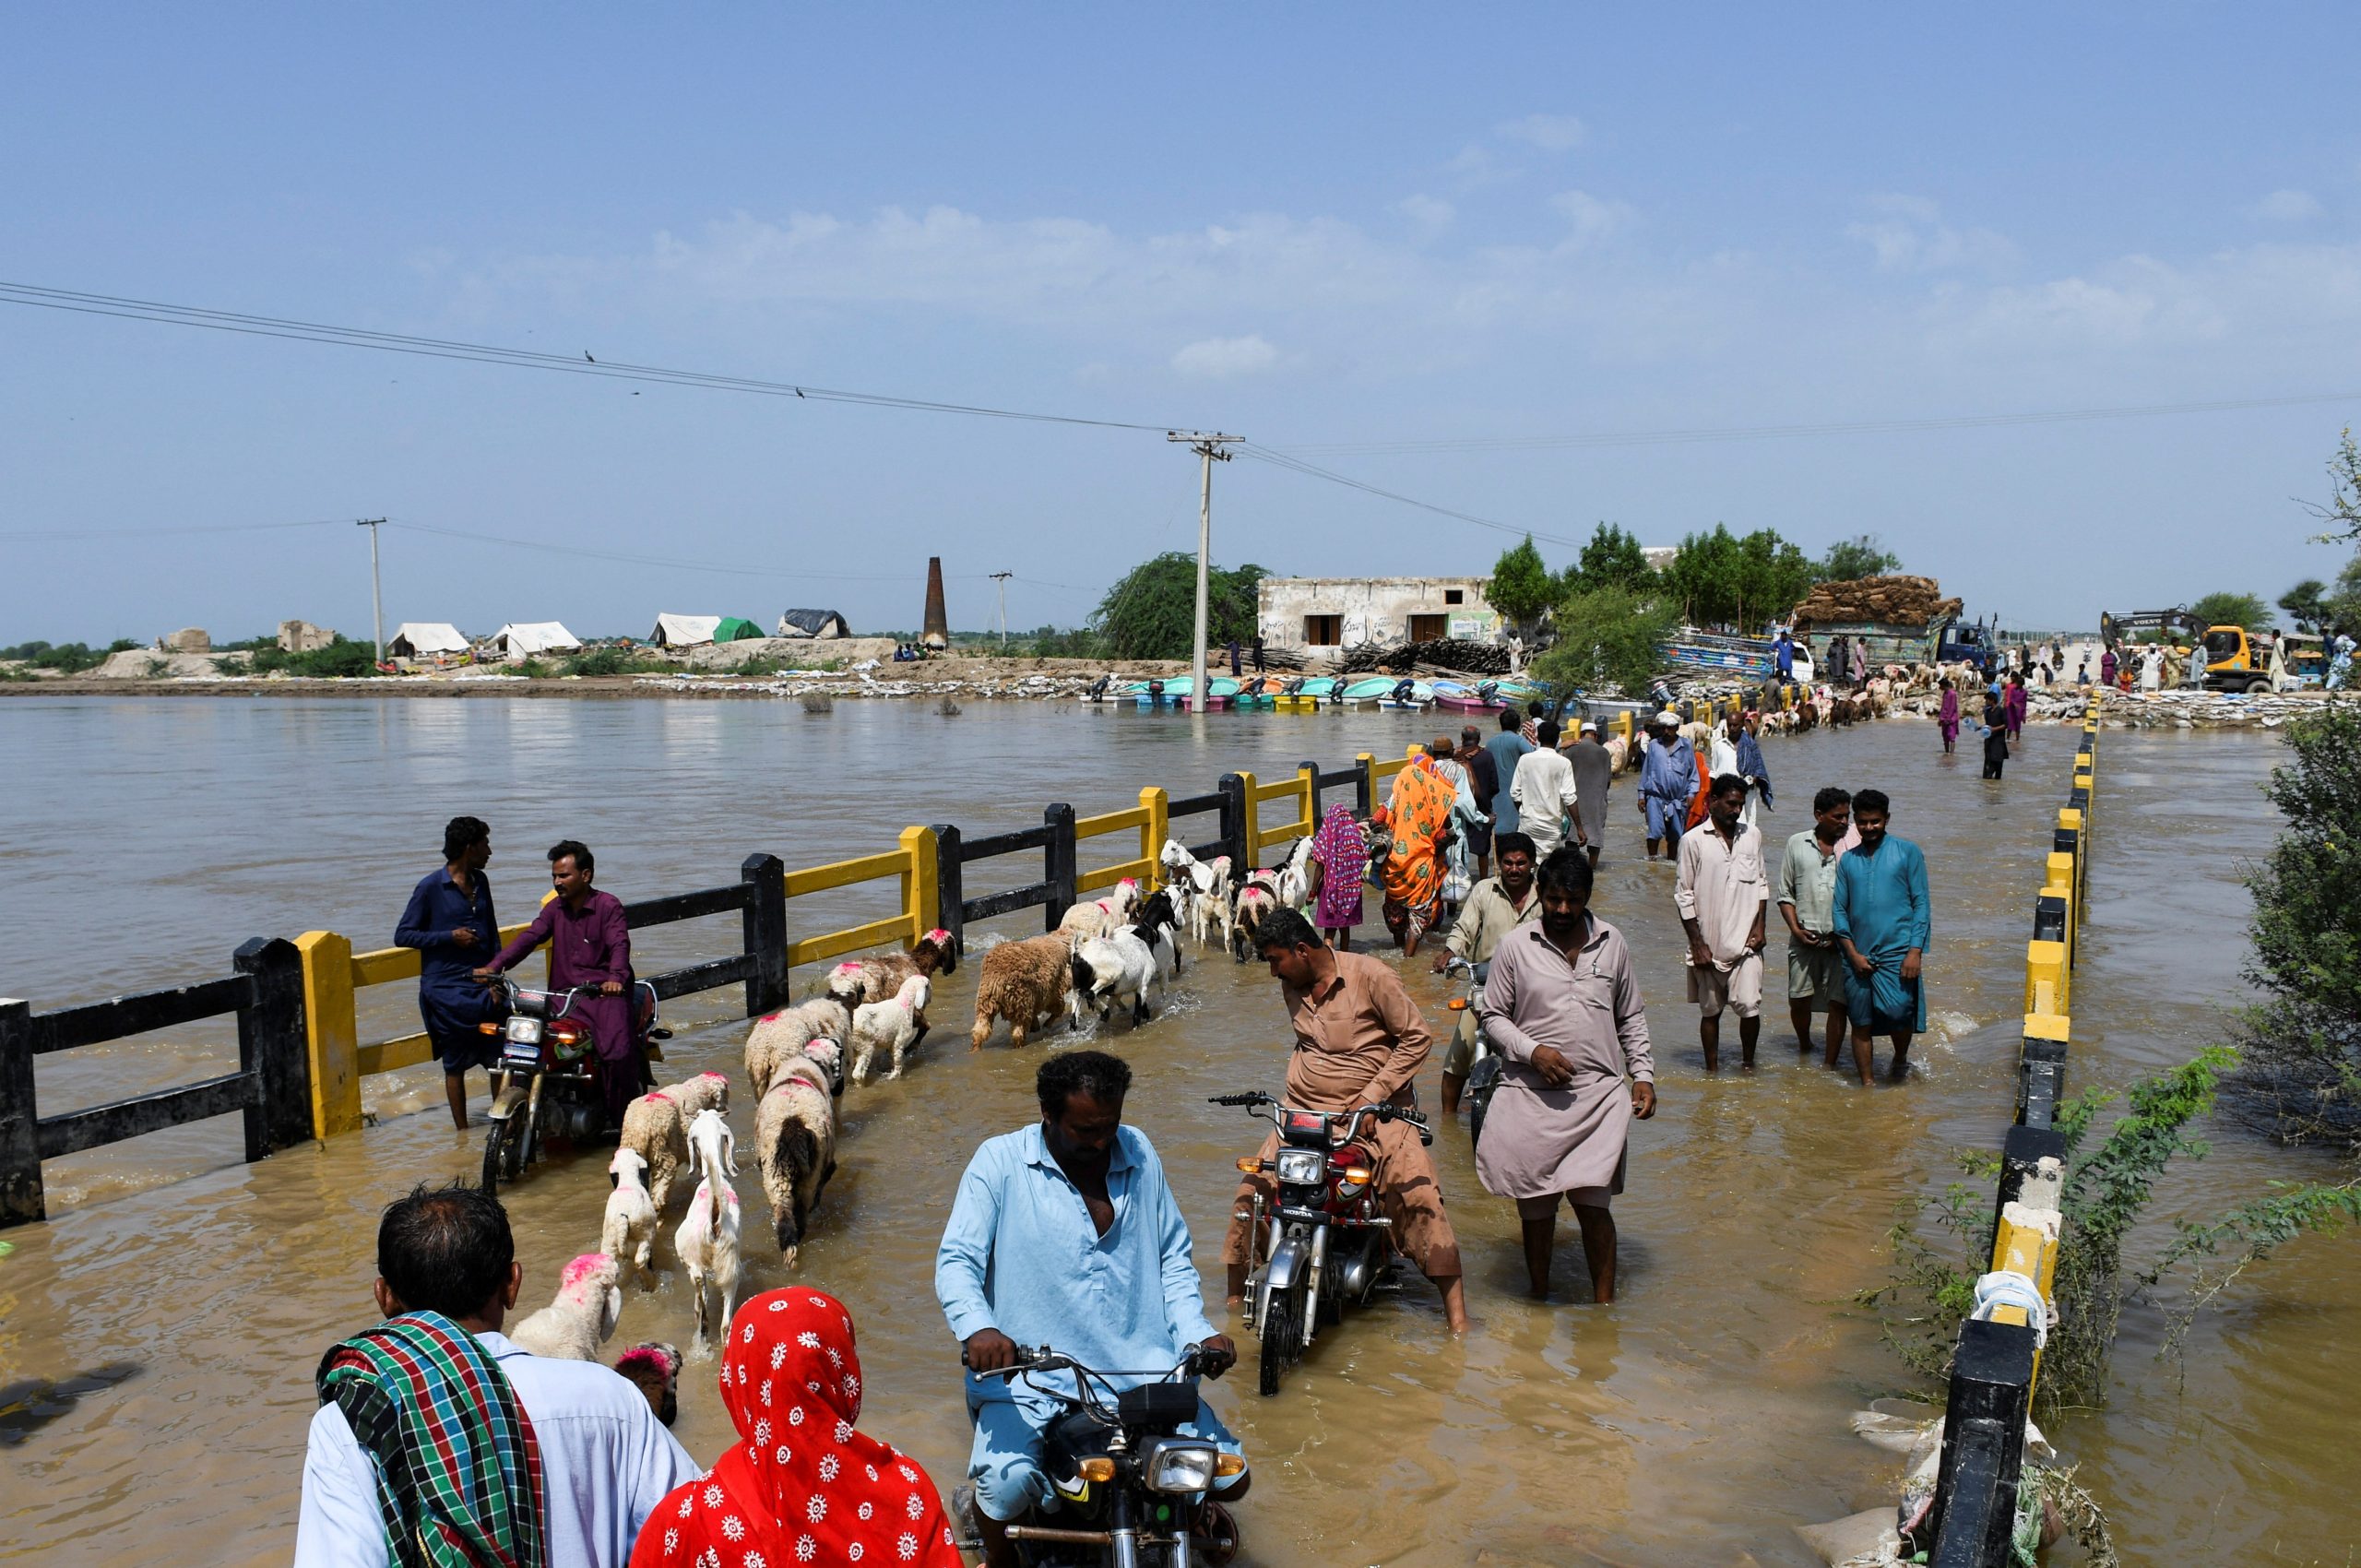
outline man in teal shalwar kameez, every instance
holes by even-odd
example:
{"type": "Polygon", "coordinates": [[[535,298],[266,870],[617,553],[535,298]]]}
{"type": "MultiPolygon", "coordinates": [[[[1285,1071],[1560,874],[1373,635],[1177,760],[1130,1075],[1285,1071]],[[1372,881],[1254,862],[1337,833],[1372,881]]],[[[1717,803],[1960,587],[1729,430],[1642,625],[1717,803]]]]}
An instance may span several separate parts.
{"type": "Polygon", "coordinates": [[[1930,935],[1930,910],[1925,859],[1917,844],[1887,835],[1890,803],[1881,790],[1865,790],[1854,796],[1854,821],[1861,841],[1837,862],[1832,926],[1855,979],[1847,992],[1857,1073],[1865,1087],[1872,1080],[1875,1034],[1886,1034],[1894,1047],[1891,1075],[1898,1081],[1907,1075],[1906,1053],[1913,1035],[1926,1028],[1927,1010],[1921,977],[1922,957],[1930,935]]]}

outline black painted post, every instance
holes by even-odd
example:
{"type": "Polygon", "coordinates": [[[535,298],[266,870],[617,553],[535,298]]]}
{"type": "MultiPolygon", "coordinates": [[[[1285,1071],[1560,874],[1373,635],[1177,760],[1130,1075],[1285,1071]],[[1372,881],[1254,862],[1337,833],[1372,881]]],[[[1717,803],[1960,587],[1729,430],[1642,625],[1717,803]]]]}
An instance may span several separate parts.
{"type": "Polygon", "coordinates": [[[2047,1126],[2019,1125],[2009,1128],[2005,1136],[2001,1170],[1996,1197],[1992,1240],[1986,1248],[1987,1257],[1998,1239],[2000,1218],[2008,1204],[2020,1200],[2028,1178],[2035,1175],[2042,1158],[2054,1158],[2062,1166],[2068,1153],[2063,1134],[2047,1126]]]}
{"type": "Polygon", "coordinates": [[[742,882],[746,887],[746,900],[742,915],[743,951],[753,962],[745,982],[745,1016],[756,1018],[789,1006],[793,999],[787,954],[788,939],[783,861],[774,855],[753,854],[742,862],[742,882]]]}
{"type": "Polygon", "coordinates": [[[936,824],[930,828],[936,839],[937,881],[939,908],[938,921],[950,935],[955,954],[964,955],[964,871],[960,831],[955,825],[936,824]]]}
{"type": "Polygon", "coordinates": [[[1356,817],[1365,824],[1373,814],[1376,802],[1369,766],[1357,756],[1355,790],[1356,794],[1356,817]]]}
{"type": "Polygon", "coordinates": [[[2016,1125],[2045,1128],[2053,1126],[2057,1107],[2064,1094],[2068,1047],[2066,1042],[2025,1038],[2022,1042],[2016,1099],[2016,1125]]]}
{"type": "Polygon", "coordinates": [[[1216,787],[1222,799],[1219,814],[1220,837],[1237,875],[1241,877],[1255,868],[1251,849],[1246,840],[1246,802],[1244,779],[1235,772],[1222,775],[1216,787]]]}
{"type": "Polygon", "coordinates": [[[38,1116],[34,1080],[30,1004],[24,1000],[0,999],[0,1228],[45,1219],[45,1207],[38,1139],[38,1116]]]}
{"type": "Polygon", "coordinates": [[[1323,817],[1322,801],[1321,768],[1316,761],[1307,760],[1299,764],[1299,772],[1307,776],[1310,781],[1308,805],[1311,834],[1317,835],[1323,817]]]}
{"type": "Polygon", "coordinates": [[[1044,847],[1044,880],[1050,885],[1044,930],[1056,932],[1064,915],[1075,901],[1076,863],[1075,814],[1070,803],[1054,803],[1045,809],[1045,824],[1050,834],[1044,847]]]}
{"type": "Polygon", "coordinates": [[[243,1113],[247,1161],[261,1159],[275,1151],[314,1140],[301,956],[289,940],[255,938],[238,947],[232,967],[252,980],[253,994],[238,1013],[241,1069],[255,1077],[255,1092],[243,1113]]]}
{"type": "Polygon", "coordinates": [[[1943,1445],[1936,1482],[1932,1563],[1952,1568],[1991,1568],[2010,1562],[2010,1544],[2022,1474],[2024,1429],[2034,1372],[2035,1334],[2031,1326],[1972,1320],[1963,1324],[1948,1394],[1943,1445]]]}

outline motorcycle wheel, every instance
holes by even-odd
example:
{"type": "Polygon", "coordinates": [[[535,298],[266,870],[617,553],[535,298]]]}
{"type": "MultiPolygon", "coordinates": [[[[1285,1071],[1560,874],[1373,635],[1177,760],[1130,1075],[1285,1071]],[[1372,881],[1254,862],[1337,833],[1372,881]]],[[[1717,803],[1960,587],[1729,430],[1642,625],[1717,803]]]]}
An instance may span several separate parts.
{"type": "Polygon", "coordinates": [[[505,1164],[505,1146],[508,1140],[512,1124],[510,1121],[493,1122],[485,1142],[481,1182],[482,1190],[488,1194],[496,1194],[500,1177],[505,1164]]]}
{"type": "Polygon", "coordinates": [[[535,1142],[529,1108],[521,1108],[510,1118],[509,1130],[504,1145],[504,1169],[506,1179],[513,1182],[520,1179],[528,1162],[528,1146],[535,1142]]]}
{"type": "Polygon", "coordinates": [[[1258,1390],[1263,1396],[1276,1396],[1285,1369],[1296,1357],[1300,1348],[1304,1304],[1301,1291],[1290,1290],[1283,1294],[1275,1294],[1269,1303],[1261,1326],[1258,1360],[1258,1390]]]}

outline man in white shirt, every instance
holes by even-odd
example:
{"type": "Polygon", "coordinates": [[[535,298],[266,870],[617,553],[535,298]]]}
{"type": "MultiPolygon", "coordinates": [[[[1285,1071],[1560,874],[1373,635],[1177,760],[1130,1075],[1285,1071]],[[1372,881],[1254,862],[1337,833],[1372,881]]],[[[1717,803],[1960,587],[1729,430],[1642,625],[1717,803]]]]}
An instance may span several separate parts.
{"type": "Polygon", "coordinates": [[[1571,764],[1557,748],[1560,728],[1554,719],[1542,719],[1536,729],[1537,748],[1519,758],[1510,792],[1517,810],[1518,828],[1533,840],[1536,864],[1565,840],[1567,815],[1575,806],[1576,786],[1571,764]]]}
{"type": "MultiPolygon", "coordinates": [[[[703,1472],[660,1423],[637,1387],[599,1363],[533,1357],[498,1332],[523,1283],[507,1218],[496,1197],[463,1185],[431,1192],[422,1185],[386,1209],[379,1233],[375,1304],[387,1318],[465,1330],[496,1365],[528,1422],[541,1462],[540,1534],[547,1568],[625,1568],[641,1525],[670,1491],[703,1472]]],[[[331,1394],[313,1418],[303,1479],[294,1568],[388,1568],[387,1507],[381,1496],[381,1461],[356,1436],[344,1408],[331,1394]]]]}

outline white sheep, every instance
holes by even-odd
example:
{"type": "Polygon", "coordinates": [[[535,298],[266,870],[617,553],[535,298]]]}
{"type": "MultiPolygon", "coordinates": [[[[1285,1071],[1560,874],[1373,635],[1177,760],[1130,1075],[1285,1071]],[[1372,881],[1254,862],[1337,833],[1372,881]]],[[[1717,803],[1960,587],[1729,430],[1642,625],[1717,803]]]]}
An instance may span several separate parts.
{"type": "Polygon", "coordinates": [[[709,1281],[721,1301],[718,1325],[726,1332],[735,1310],[740,1267],[740,1202],[730,1179],[735,1172],[734,1136],[718,1111],[701,1111],[688,1127],[692,1170],[700,1177],[686,1217],[675,1234],[676,1250],[687,1272],[695,1302],[696,1343],[702,1347],[706,1339],[706,1288],[709,1281]]]}
{"type": "Polygon", "coordinates": [[[979,1051],[990,1037],[995,1019],[1007,1019],[1013,1046],[1023,1047],[1031,1029],[1062,1016],[1070,1026],[1079,1016],[1080,1000],[1073,986],[1073,948],[1062,935],[1053,934],[1003,943],[987,949],[982,956],[971,1036],[971,1051],[979,1051]]]}
{"type": "Polygon", "coordinates": [[[1274,893],[1282,906],[1300,911],[1307,907],[1319,886],[1321,866],[1311,857],[1313,840],[1309,837],[1297,839],[1273,875],[1274,893]]]}
{"type": "Polygon", "coordinates": [[[855,1054],[850,1076],[854,1083],[866,1083],[871,1061],[880,1048],[889,1049],[891,1059],[886,1079],[897,1079],[901,1075],[905,1054],[920,1035],[923,1012],[931,993],[931,980],[923,975],[914,975],[905,981],[894,998],[884,1002],[866,1004],[855,1010],[849,1042],[855,1054]]]}
{"type": "Polygon", "coordinates": [[[530,1354],[548,1358],[597,1361],[599,1346],[614,1334],[623,1302],[617,1260],[602,1252],[577,1255],[564,1266],[557,1294],[551,1304],[531,1314],[508,1332],[508,1338],[530,1354]]]}
{"type": "Polygon", "coordinates": [[[1150,989],[1161,991],[1162,980],[1155,952],[1134,929],[1125,927],[1110,937],[1088,939],[1077,949],[1073,965],[1076,989],[1096,1006],[1102,1020],[1109,1018],[1116,1003],[1128,1002],[1134,1026],[1147,1021],[1151,1016],[1145,999],[1150,989]]]}
{"type": "Polygon", "coordinates": [[[705,1109],[727,1110],[729,1085],[725,1075],[706,1073],[635,1099],[626,1108],[618,1145],[636,1152],[647,1165],[648,1191],[658,1214],[665,1213],[678,1172],[687,1161],[686,1127],[696,1113],[705,1109]]]}
{"type": "Polygon", "coordinates": [[[1145,901],[1130,931],[1150,948],[1159,982],[1167,988],[1180,976],[1181,964],[1177,921],[1169,892],[1159,892],[1145,901]]]}
{"type": "Polygon", "coordinates": [[[745,1044],[745,1063],[753,1092],[758,1099],[766,1092],[778,1065],[801,1052],[813,1038],[847,1039],[851,1031],[853,1008],[860,1004],[861,982],[857,966],[845,966],[830,976],[828,993],[757,1020],[745,1044]]]}
{"type": "MultiPolygon", "coordinates": [[[[758,1109],[756,1134],[758,1170],[774,1215],[775,1234],[786,1264],[795,1267],[809,1219],[835,1168],[836,1121],[825,1062],[808,1055],[782,1063],[758,1109]]],[[[836,1042],[822,1040],[813,1045],[833,1049],[836,1042]]]]}
{"type": "Polygon", "coordinates": [[[1183,898],[1181,908],[1201,953],[1217,932],[1224,948],[1233,945],[1233,919],[1230,888],[1231,861],[1226,854],[1203,862],[1177,839],[1169,839],[1159,856],[1159,862],[1174,874],[1169,879],[1183,898]]]}
{"type": "Polygon", "coordinates": [[[1253,952],[1256,937],[1263,924],[1281,905],[1275,872],[1258,870],[1251,873],[1236,897],[1230,937],[1231,951],[1237,961],[1243,963],[1253,952]]]}
{"type": "Polygon", "coordinates": [[[651,1258],[658,1212],[645,1181],[647,1162],[633,1147],[619,1146],[610,1163],[610,1174],[614,1185],[606,1203],[600,1251],[622,1265],[627,1253],[643,1284],[651,1275],[651,1258]]]}
{"type": "Polygon", "coordinates": [[[1128,923],[1141,902],[1142,891],[1135,878],[1122,878],[1107,897],[1070,906],[1060,921],[1058,931],[1076,943],[1094,937],[1105,937],[1128,923]]]}

